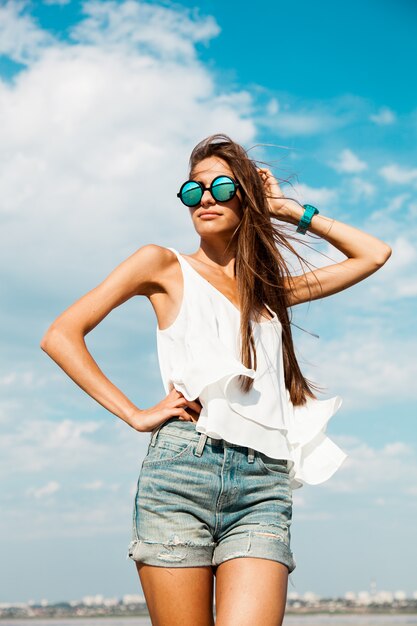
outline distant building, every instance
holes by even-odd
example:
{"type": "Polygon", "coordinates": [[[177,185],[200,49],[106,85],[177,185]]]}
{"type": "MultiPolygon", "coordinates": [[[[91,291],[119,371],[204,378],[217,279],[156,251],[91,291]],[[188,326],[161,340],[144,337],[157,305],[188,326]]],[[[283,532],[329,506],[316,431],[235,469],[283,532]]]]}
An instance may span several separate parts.
{"type": "Polygon", "coordinates": [[[82,600],[82,603],[86,606],[98,606],[103,605],[104,601],[104,597],[102,594],[98,594],[94,596],[84,596],[82,600]]]}
{"type": "Polygon", "coordinates": [[[406,592],[402,590],[401,590],[394,592],[394,598],[399,601],[405,601],[407,597],[406,592]]]}
{"type": "Polygon", "coordinates": [[[144,596],[139,594],[125,594],[122,599],[122,603],[126,605],[135,604],[142,604],[146,602],[144,596]]]}
{"type": "Polygon", "coordinates": [[[356,601],[356,593],[354,592],[349,591],[344,594],[344,596],[345,600],[353,602],[356,601]]]}

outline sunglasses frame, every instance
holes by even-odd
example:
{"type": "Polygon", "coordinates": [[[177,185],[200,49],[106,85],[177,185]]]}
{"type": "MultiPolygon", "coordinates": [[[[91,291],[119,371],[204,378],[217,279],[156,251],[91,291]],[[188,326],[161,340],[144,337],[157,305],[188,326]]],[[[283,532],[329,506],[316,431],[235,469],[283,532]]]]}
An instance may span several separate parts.
{"type": "Polygon", "coordinates": [[[183,183],[178,193],[176,194],[183,204],[189,208],[193,208],[199,205],[203,196],[205,191],[208,190],[216,201],[217,202],[227,202],[231,200],[236,196],[237,190],[241,185],[231,177],[227,175],[219,175],[214,178],[211,182],[210,187],[204,187],[202,183],[198,181],[191,179],[188,180],[183,183]],[[227,178],[233,183],[235,187],[233,195],[229,199],[225,200],[219,200],[214,196],[212,191],[215,181],[220,178],[227,178]],[[196,183],[200,187],[201,193],[201,198],[196,204],[192,205],[186,204],[181,197],[182,191],[186,185],[191,182],[196,183]]]}

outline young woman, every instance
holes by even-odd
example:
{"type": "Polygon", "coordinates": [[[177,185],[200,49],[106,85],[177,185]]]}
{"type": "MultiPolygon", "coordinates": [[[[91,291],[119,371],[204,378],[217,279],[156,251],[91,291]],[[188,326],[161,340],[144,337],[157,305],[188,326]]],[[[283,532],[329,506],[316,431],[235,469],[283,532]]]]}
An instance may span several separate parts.
{"type": "Polygon", "coordinates": [[[384,265],[392,251],[386,243],[358,229],[325,216],[315,208],[285,197],[270,169],[257,167],[242,147],[225,134],[209,136],[195,147],[190,158],[189,180],[182,185],[177,196],[187,208],[201,241],[197,251],[188,255],[155,244],[144,245],[112,271],[105,280],[62,313],[51,325],[41,342],[42,349],[88,394],[135,430],[151,434],[147,453],[142,465],[134,501],[132,538],[127,554],[136,564],[153,625],[209,626],[214,624],[213,607],[214,575],[217,626],[276,626],[282,624],[286,601],[288,576],[297,566],[291,550],[292,490],[306,483],[317,484],[327,480],[340,466],[347,455],[325,435],[326,423],[342,404],[339,396],[319,401],[298,366],[291,334],[289,307],[337,293],[368,277],[384,265]],[[104,375],[85,346],[84,337],[114,308],[136,295],[148,297],[156,313],[158,355],[166,396],[152,408],[138,408],[104,375]],[[348,259],[298,276],[289,272],[283,256],[284,249],[301,258],[290,243],[291,237],[302,240],[307,230],[338,248],[348,259]],[[297,226],[298,237],[284,232],[285,222],[297,226]]]}

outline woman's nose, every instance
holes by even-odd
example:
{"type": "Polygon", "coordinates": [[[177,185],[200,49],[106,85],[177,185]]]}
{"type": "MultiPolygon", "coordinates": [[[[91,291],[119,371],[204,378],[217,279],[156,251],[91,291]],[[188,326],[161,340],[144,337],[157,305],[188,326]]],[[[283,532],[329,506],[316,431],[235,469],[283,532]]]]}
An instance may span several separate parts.
{"type": "Polygon", "coordinates": [[[215,204],[216,202],[211,193],[207,188],[203,193],[201,200],[201,204],[204,205],[211,204],[215,204]]]}

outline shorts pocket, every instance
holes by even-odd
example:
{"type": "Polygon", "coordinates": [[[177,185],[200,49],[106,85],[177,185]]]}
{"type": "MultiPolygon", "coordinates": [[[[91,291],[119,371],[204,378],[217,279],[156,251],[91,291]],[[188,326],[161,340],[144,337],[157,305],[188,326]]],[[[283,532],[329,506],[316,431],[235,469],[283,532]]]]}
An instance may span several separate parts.
{"type": "Polygon", "coordinates": [[[147,454],[142,465],[164,464],[172,462],[186,455],[192,448],[194,444],[193,440],[183,438],[170,435],[159,433],[154,447],[149,444],[147,454]]]}
{"type": "Polygon", "coordinates": [[[277,459],[270,457],[263,453],[258,451],[257,454],[257,459],[260,466],[268,473],[280,475],[284,474],[288,476],[289,472],[287,463],[287,459],[277,459]]]}

